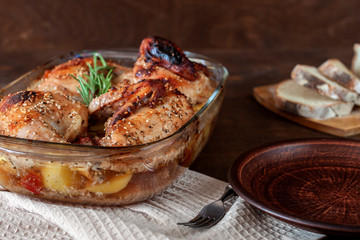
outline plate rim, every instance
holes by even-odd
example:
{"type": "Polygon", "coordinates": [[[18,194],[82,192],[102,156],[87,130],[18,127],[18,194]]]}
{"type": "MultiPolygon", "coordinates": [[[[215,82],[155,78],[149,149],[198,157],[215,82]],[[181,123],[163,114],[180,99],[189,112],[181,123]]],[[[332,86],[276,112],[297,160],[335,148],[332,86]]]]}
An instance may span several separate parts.
{"type": "Polygon", "coordinates": [[[249,161],[249,156],[263,152],[271,148],[272,149],[287,145],[312,144],[329,144],[329,143],[342,145],[346,143],[348,145],[356,145],[360,147],[360,141],[348,139],[328,138],[302,138],[298,139],[283,140],[262,145],[249,150],[241,154],[232,164],[228,172],[228,181],[238,195],[249,204],[254,207],[282,221],[304,229],[319,233],[329,233],[356,234],[360,234],[360,225],[357,226],[353,225],[345,225],[302,219],[269,206],[263,203],[249,193],[242,185],[238,179],[238,169],[243,162],[249,161]]]}

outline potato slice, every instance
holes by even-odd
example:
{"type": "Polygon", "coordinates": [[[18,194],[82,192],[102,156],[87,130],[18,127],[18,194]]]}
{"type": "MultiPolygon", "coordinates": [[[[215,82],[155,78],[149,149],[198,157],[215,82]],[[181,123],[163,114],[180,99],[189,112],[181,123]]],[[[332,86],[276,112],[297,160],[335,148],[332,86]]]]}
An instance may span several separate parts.
{"type": "Polygon", "coordinates": [[[43,181],[44,187],[49,189],[63,193],[68,193],[69,191],[69,187],[71,187],[75,186],[81,181],[81,177],[80,176],[76,171],[72,171],[68,166],[64,166],[59,164],[48,164],[41,169],[41,173],[43,181]]]}
{"type": "Polygon", "coordinates": [[[0,156],[0,168],[7,172],[8,173],[13,174],[15,175],[17,171],[16,170],[15,166],[12,164],[10,160],[9,160],[5,157],[4,156],[0,156]]]}
{"type": "Polygon", "coordinates": [[[86,188],[87,191],[95,193],[100,193],[109,194],[116,193],[125,188],[129,182],[132,176],[132,173],[125,173],[127,174],[123,174],[112,177],[111,179],[103,183],[99,184],[91,185],[87,187],[86,188]]]}
{"type": "Polygon", "coordinates": [[[87,178],[87,179],[91,179],[92,177],[90,173],[90,168],[88,167],[71,167],[72,170],[77,172],[79,174],[87,178]]]}
{"type": "Polygon", "coordinates": [[[2,187],[6,187],[10,184],[9,181],[10,183],[10,178],[8,172],[4,171],[1,167],[0,169],[0,185],[4,186],[2,187]]]}

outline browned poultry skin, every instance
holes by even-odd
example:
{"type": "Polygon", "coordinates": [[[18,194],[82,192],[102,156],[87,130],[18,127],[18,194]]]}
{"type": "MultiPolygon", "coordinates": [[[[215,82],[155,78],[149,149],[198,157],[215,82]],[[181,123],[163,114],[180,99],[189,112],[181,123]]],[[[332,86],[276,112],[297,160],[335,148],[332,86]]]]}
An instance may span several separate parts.
{"type": "Polygon", "coordinates": [[[119,65],[111,62],[108,62],[108,65],[115,67],[113,73],[114,71],[114,78],[110,81],[112,82],[112,86],[116,88],[120,88],[122,87],[131,85],[131,84],[135,83],[133,72],[133,69],[122,66],[119,65]]]}
{"type": "Polygon", "coordinates": [[[162,81],[160,80],[145,80],[129,86],[123,87],[119,89],[111,89],[106,93],[98,97],[93,99],[89,105],[89,114],[94,118],[98,120],[105,120],[112,116],[117,111],[118,118],[122,116],[121,118],[125,117],[137,108],[145,104],[154,105],[156,104],[156,100],[165,94],[166,90],[162,81]]]}
{"type": "Polygon", "coordinates": [[[100,143],[105,146],[126,146],[142,144],[152,142],[166,137],[177,131],[182,126],[192,117],[194,113],[192,107],[186,99],[181,93],[174,91],[175,92],[166,91],[164,95],[156,101],[155,105],[149,104],[152,100],[143,104],[135,110],[124,114],[124,107],[121,107],[106,123],[106,134],[100,143]]]}
{"type": "Polygon", "coordinates": [[[144,58],[144,61],[149,64],[149,67],[145,69],[140,67],[139,69],[135,64],[134,72],[136,77],[139,78],[147,79],[147,77],[152,70],[152,67],[160,66],[169,70],[186,79],[191,81],[197,79],[197,72],[195,69],[194,63],[189,60],[178,46],[168,40],[158,37],[148,37],[143,40],[140,46],[140,58],[144,58]]]}
{"type": "MultiPolygon", "coordinates": [[[[56,92],[60,93],[66,96],[73,96],[77,100],[81,100],[81,96],[78,90],[80,84],[74,77],[78,78],[79,76],[86,79],[85,75],[89,75],[89,68],[87,64],[93,65],[93,58],[75,58],[62,64],[58,65],[52,69],[45,72],[42,78],[37,85],[36,85],[28,90],[36,90],[56,92]]],[[[129,84],[133,83],[133,78],[130,76],[131,70],[110,61],[107,61],[107,64],[114,67],[114,72],[113,85],[117,86],[117,87],[129,85],[129,84]]],[[[97,65],[101,65],[100,60],[97,65]]]]}
{"type": "Polygon", "coordinates": [[[140,47],[140,55],[135,64],[134,69],[135,81],[140,81],[144,79],[164,79],[168,90],[172,90],[176,89],[185,95],[191,104],[195,105],[204,103],[215,89],[215,83],[209,79],[209,72],[207,68],[200,64],[192,62],[188,59],[179,47],[170,41],[157,37],[150,37],[143,40],[140,47]]]}
{"type": "Polygon", "coordinates": [[[66,96],[69,95],[74,96],[77,100],[81,100],[80,94],[78,90],[79,84],[72,76],[79,77],[79,76],[84,77],[84,75],[88,75],[88,67],[86,63],[92,64],[93,62],[92,58],[76,58],[59,65],[54,68],[45,72],[43,76],[38,85],[33,88],[33,90],[49,91],[53,92],[57,92],[62,94],[66,96]]]}
{"type": "Polygon", "coordinates": [[[88,107],[89,114],[90,114],[92,118],[98,122],[103,122],[113,115],[116,110],[123,104],[125,90],[128,88],[124,87],[119,88],[121,89],[113,88],[112,88],[107,92],[95,98],[93,98],[88,107]]]}
{"type": "Polygon", "coordinates": [[[124,99],[123,103],[117,110],[114,114],[111,121],[109,122],[109,126],[115,125],[117,121],[121,120],[133,113],[136,109],[145,105],[149,106],[151,108],[155,107],[163,96],[166,94],[166,90],[161,80],[146,80],[130,86],[128,86],[124,94],[124,99]]]}
{"type": "Polygon", "coordinates": [[[73,141],[79,136],[86,133],[88,122],[87,110],[85,106],[60,94],[36,91],[23,91],[5,97],[0,103],[0,134],[9,136],[36,140],[40,140],[54,142],[67,143],[73,141]]]}

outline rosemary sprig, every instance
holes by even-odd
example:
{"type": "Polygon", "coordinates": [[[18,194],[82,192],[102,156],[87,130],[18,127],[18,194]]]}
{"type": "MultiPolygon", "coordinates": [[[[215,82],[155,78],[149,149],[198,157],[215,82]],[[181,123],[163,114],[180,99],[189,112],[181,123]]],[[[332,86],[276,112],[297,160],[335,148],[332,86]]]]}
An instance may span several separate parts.
{"type": "Polygon", "coordinates": [[[87,63],[89,70],[89,75],[84,75],[85,79],[80,76],[76,77],[71,75],[74,79],[78,81],[80,85],[80,89],[78,86],[77,88],[82,98],[84,104],[88,106],[92,99],[103,94],[107,92],[111,86],[111,81],[113,74],[113,67],[109,66],[104,59],[99,53],[93,53],[93,66],[89,63],[87,63]],[[103,66],[98,66],[98,58],[102,65],[103,66]]]}

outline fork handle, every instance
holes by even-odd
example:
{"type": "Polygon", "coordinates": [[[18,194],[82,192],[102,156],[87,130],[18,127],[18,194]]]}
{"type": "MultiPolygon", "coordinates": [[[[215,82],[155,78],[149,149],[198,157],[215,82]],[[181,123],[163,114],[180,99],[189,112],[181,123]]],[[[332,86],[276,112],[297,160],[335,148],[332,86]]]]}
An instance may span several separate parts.
{"type": "Polygon", "coordinates": [[[229,199],[234,196],[237,196],[236,192],[233,189],[229,184],[225,189],[225,191],[220,198],[220,200],[224,202],[225,201],[229,199]]]}

